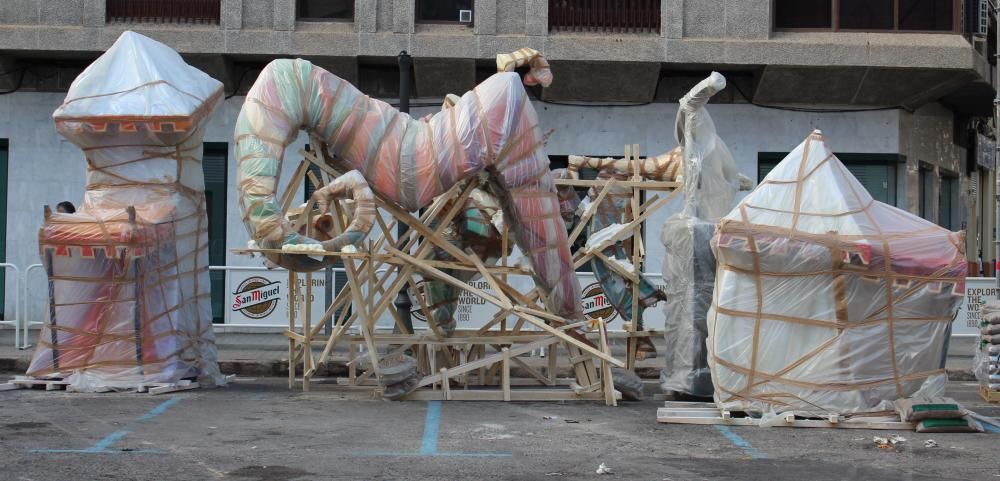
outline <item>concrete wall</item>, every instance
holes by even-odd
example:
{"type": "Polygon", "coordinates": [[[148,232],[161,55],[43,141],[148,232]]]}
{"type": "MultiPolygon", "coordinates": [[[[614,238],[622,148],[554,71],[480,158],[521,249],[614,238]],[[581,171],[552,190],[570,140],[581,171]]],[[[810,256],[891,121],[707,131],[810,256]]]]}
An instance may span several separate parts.
{"type": "MultiPolygon", "coordinates": [[[[920,188],[919,175],[920,166],[930,167],[936,176],[940,177],[943,170],[954,175],[960,175],[961,185],[960,192],[964,193],[967,188],[967,176],[959,174],[965,174],[965,149],[954,144],[953,113],[937,104],[931,104],[912,113],[902,112],[900,116],[900,153],[906,157],[906,180],[903,192],[906,200],[906,207],[912,212],[919,212],[920,201],[923,196],[920,188]]],[[[938,219],[937,202],[932,202],[933,209],[927,214],[930,219],[938,219]]],[[[926,194],[936,198],[936,192],[931,192],[926,194]]]]}
{"type": "Polygon", "coordinates": [[[948,68],[979,72],[988,78],[988,65],[959,34],[916,34],[771,32],[771,0],[662,0],[661,34],[548,33],[546,0],[476,0],[476,28],[447,25],[414,25],[412,0],[356,0],[356,22],[296,22],[293,0],[222,0],[222,25],[104,24],[105,0],[2,0],[0,8],[0,51],[45,51],[92,52],[105,50],[124,29],[133,29],[163,41],[184,53],[210,53],[259,55],[394,56],[403,49],[424,57],[491,59],[497,54],[528,46],[544,51],[551,60],[628,60],[637,62],[756,65],[874,66],[917,68],[948,68]]]}
{"type": "MultiPolygon", "coordinates": [[[[18,116],[0,116],[0,137],[10,141],[7,238],[7,259],[22,267],[39,262],[37,247],[37,231],[42,221],[42,205],[67,200],[79,204],[83,197],[85,181],[85,162],[82,152],[56,133],[50,117],[63,98],[63,94],[17,93],[0,97],[0,112],[18,112],[18,116]]],[[[736,160],[740,171],[756,180],[758,152],[786,152],[792,150],[815,128],[822,128],[836,151],[860,153],[898,153],[901,139],[900,115],[897,111],[815,114],[791,112],[735,105],[710,105],[710,112],[736,160]]],[[[662,153],[674,148],[673,127],[677,104],[654,104],[638,107],[581,107],[535,103],[542,126],[555,129],[546,147],[547,153],[554,155],[575,154],[621,156],[625,143],[639,143],[641,155],[662,153]]],[[[243,98],[236,97],[225,102],[207,124],[205,141],[230,143],[227,244],[233,248],[246,246],[248,237],[237,208],[235,155],[232,151],[232,132],[243,98]]],[[[658,272],[662,253],[657,232],[653,228],[645,233],[650,257],[648,272],[658,272]]],[[[287,149],[288,157],[283,166],[283,177],[289,177],[297,161],[296,155],[305,141],[305,135],[287,149]]],[[[675,202],[671,207],[657,214],[648,225],[659,225],[680,206],[675,202]]],[[[228,265],[259,265],[258,261],[229,253],[228,265]]],[[[417,108],[412,112],[416,117],[432,112],[437,108],[417,108]]]]}

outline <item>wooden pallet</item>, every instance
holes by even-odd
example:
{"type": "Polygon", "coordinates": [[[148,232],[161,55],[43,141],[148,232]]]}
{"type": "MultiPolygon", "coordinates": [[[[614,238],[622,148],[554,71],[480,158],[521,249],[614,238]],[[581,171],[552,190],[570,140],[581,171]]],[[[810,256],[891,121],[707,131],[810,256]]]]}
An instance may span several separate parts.
{"type": "MultiPolygon", "coordinates": [[[[714,403],[684,402],[666,402],[664,406],[657,411],[657,422],[667,424],[733,425],[738,426],[759,426],[762,421],[758,418],[749,417],[747,413],[724,410],[719,409],[714,403]]],[[[780,422],[767,425],[777,427],[856,429],[889,430],[908,430],[912,431],[915,427],[914,423],[895,421],[887,421],[883,418],[847,417],[832,414],[825,418],[802,418],[789,413],[780,422]]]]}
{"type": "MultiPolygon", "coordinates": [[[[19,389],[27,389],[37,387],[44,387],[46,391],[57,390],[65,390],[69,392],[75,392],[69,382],[62,380],[39,379],[28,376],[16,376],[15,379],[0,385],[0,391],[19,389]]],[[[135,386],[135,392],[156,395],[200,388],[199,382],[190,380],[181,380],[175,383],[141,383],[135,386]]],[[[115,392],[115,388],[109,387],[100,388],[95,392],[115,392]]],[[[236,375],[227,375],[225,379],[227,384],[236,381],[236,375]]]]}
{"type": "Polygon", "coordinates": [[[996,391],[990,390],[984,386],[980,386],[980,395],[986,402],[991,403],[1000,403],[1000,391],[996,391]]]}

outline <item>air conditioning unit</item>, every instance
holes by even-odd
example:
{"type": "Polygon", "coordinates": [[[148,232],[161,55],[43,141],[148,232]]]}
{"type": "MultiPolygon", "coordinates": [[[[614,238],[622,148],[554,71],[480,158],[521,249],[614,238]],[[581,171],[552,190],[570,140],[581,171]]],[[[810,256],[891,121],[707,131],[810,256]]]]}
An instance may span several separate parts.
{"type": "Polygon", "coordinates": [[[459,23],[472,23],[473,19],[472,10],[459,10],[459,23]]]}

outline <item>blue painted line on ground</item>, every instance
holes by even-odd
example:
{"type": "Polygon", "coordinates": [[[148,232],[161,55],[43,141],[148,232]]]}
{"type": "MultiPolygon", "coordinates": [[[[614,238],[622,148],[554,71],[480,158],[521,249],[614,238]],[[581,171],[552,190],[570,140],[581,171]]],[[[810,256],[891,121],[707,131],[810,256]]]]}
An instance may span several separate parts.
{"type": "Polygon", "coordinates": [[[106,436],[90,447],[82,449],[35,449],[30,451],[36,453],[47,453],[51,454],[64,453],[112,454],[154,454],[160,452],[155,450],[131,450],[127,451],[107,449],[122,439],[133,430],[136,425],[151,420],[164,412],[170,407],[179,402],[180,398],[172,398],[165,401],[136,420],[122,428],[106,436]]]}
{"type": "Polygon", "coordinates": [[[729,426],[720,425],[716,425],[717,430],[734,445],[742,450],[753,459],[765,459],[768,457],[765,454],[758,451],[746,440],[731,430],[729,426]]]}
{"type": "Polygon", "coordinates": [[[442,453],[440,452],[432,454],[405,452],[374,452],[370,453],[355,454],[356,457],[480,457],[484,458],[491,457],[511,457],[512,453],[442,453]]]}
{"type": "Polygon", "coordinates": [[[424,429],[420,453],[423,455],[433,455],[437,453],[438,440],[441,412],[441,401],[429,401],[425,418],[424,429]]]}
{"type": "Polygon", "coordinates": [[[489,457],[511,457],[512,453],[487,453],[464,452],[446,453],[438,452],[438,441],[440,429],[441,411],[441,401],[429,401],[424,424],[424,428],[421,445],[419,452],[374,452],[353,454],[358,457],[474,457],[484,458],[489,457]]]}

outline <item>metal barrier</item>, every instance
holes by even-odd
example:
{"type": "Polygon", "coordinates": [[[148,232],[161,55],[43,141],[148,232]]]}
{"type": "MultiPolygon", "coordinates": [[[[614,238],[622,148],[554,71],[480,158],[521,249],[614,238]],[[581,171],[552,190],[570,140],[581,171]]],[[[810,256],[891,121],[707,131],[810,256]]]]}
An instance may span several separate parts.
{"type": "MultiPolygon", "coordinates": [[[[22,325],[24,330],[22,344],[20,349],[27,349],[31,347],[28,343],[29,330],[31,326],[44,324],[44,320],[31,321],[31,312],[28,306],[29,301],[28,294],[28,288],[31,272],[37,269],[42,269],[45,267],[41,264],[32,264],[27,267],[24,272],[21,284],[23,313],[22,314],[23,321],[22,325]]],[[[46,293],[46,299],[48,297],[46,293]]]]}
{"type": "MultiPolygon", "coordinates": [[[[18,339],[21,334],[21,322],[19,314],[21,313],[19,307],[21,296],[20,292],[21,286],[21,274],[20,270],[16,265],[9,263],[0,263],[5,272],[8,269],[12,270],[15,274],[13,278],[15,286],[13,290],[14,294],[13,313],[13,319],[5,319],[0,322],[2,324],[13,325],[15,329],[14,347],[18,348],[18,339]]],[[[5,277],[4,289],[6,289],[7,278],[5,277]]]]}

